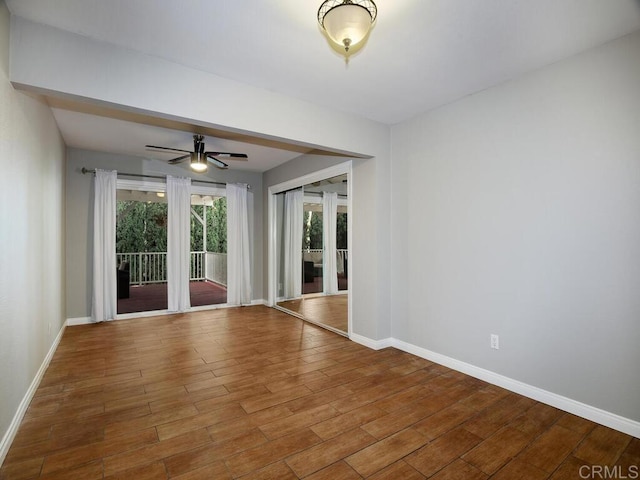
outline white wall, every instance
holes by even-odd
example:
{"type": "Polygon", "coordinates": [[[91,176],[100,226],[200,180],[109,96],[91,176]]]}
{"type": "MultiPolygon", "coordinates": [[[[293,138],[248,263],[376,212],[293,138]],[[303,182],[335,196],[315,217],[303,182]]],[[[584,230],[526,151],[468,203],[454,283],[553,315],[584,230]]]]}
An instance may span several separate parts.
{"type": "Polygon", "coordinates": [[[395,126],[392,130],[392,337],[639,422],[640,419],[640,113],[640,32],[395,126]],[[500,334],[500,350],[490,350],[489,335],[500,334]]]}
{"type": "MultiPolygon", "coordinates": [[[[5,438],[22,401],[64,323],[64,201],[63,197],[65,152],[63,143],[48,105],[37,99],[14,90],[9,82],[9,14],[4,2],[0,0],[0,166],[2,170],[0,176],[0,439],[5,438]]],[[[3,440],[0,444],[0,464],[2,460],[3,440]]]]}
{"type": "Polygon", "coordinates": [[[173,166],[154,160],[69,148],[66,175],[66,224],[67,240],[66,244],[67,258],[66,267],[67,289],[67,319],[83,319],[90,316],[91,304],[91,296],[93,224],[93,182],[92,175],[83,175],[80,170],[84,167],[88,169],[100,168],[135,174],[188,176],[209,181],[234,182],[248,183],[251,187],[251,197],[254,201],[250,207],[250,217],[252,237],[253,257],[252,277],[253,299],[258,300],[263,299],[263,282],[262,259],[263,250],[262,189],[262,175],[258,173],[230,170],[222,171],[215,169],[215,179],[204,174],[200,175],[193,174],[180,166],[173,166]]]}

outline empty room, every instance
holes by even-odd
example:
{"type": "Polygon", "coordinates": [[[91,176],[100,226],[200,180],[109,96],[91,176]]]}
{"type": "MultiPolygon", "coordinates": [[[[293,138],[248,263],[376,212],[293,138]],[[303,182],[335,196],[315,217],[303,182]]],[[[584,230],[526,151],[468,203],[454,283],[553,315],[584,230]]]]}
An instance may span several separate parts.
{"type": "Polygon", "coordinates": [[[0,479],[456,479],[640,479],[640,3],[636,0],[484,0],[400,0],[232,1],[0,0],[0,479]]]}

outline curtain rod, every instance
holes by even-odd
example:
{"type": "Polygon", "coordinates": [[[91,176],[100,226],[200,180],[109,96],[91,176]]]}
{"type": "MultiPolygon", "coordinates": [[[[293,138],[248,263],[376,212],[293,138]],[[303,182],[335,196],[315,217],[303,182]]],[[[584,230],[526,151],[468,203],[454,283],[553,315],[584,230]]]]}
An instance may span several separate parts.
{"type": "MultiPolygon", "coordinates": [[[[133,177],[146,178],[152,178],[157,179],[166,180],[166,177],[161,176],[157,175],[152,175],[136,174],[121,172],[117,172],[118,175],[133,177]]],[[[195,179],[191,178],[191,182],[196,182],[208,184],[219,185],[225,186],[228,184],[224,182],[208,181],[195,179]]],[[[84,167],[81,170],[82,174],[92,173],[95,174],[95,169],[88,169],[84,167]]],[[[250,188],[250,185],[247,184],[247,188],[250,188]]]]}
{"type": "MultiPolygon", "coordinates": [[[[298,186],[300,187],[296,187],[276,193],[275,195],[284,194],[288,192],[297,190],[302,189],[303,189],[303,186],[298,186]]],[[[307,195],[322,195],[323,192],[313,192],[305,191],[303,190],[304,194],[307,195]]],[[[342,194],[338,194],[338,197],[343,198],[348,198],[348,195],[342,194]]]]}

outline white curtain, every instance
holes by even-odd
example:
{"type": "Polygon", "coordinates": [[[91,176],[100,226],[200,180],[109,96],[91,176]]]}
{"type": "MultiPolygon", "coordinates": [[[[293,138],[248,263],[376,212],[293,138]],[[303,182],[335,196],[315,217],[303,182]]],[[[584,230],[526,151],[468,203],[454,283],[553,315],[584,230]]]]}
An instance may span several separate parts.
{"type": "Polygon", "coordinates": [[[115,319],[117,314],[117,292],[116,237],[116,206],[117,172],[113,171],[96,170],[94,186],[94,216],[93,263],[92,310],[91,316],[93,322],[98,322],[115,319]]]}
{"type": "Polygon", "coordinates": [[[337,193],[333,192],[323,192],[323,244],[324,248],[323,259],[323,289],[325,294],[334,294],[338,293],[337,271],[337,250],[336,246],[337,214],[337,193]]]}
{"type": "Polygon", "coordinates": [[[303,225],[303,190],[285,192],[284,217],[284,293],[285,298],[299,298],[302,294],[302,247],[303,225]]]}
{"type": "Polygon", "coordinates": [[[168,227],[167,236],[167,252],[168,310],[172,312],[183,312],[190,308],[189,282],[190,278],[190,216],[191,194],[191,180],[187,178],[178,178],[167,176],[168,227]]]}
{"type": "Polygon", "coordinates": [[[346,252],[344,251],[338,251],[337,254],[337,273],[340,274],[344,274],[344,268],[346,261],[346,252]]]}
{"type": "Polygon", "coordinates": [[[227,262],[228,266],[227,281],[227,305],[246,305],[251,304],[252,297],[251,280],[251,257],[249,233],[248,198],[247,184],[227,184],[226,188],[227,198],[227,262]]]}

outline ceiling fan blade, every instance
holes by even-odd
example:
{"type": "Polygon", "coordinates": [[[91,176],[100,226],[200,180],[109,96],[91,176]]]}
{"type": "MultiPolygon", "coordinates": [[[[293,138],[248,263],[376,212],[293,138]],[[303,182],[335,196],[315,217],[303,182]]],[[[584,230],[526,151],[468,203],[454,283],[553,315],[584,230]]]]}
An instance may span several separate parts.
{"type": "Polygon", "coordinates": [[[190,151],[186,150],[173,148],[165,147],[150,145],[145,145],[146,148],[162,150],[167,151],[182,152],[191,153],[190,151]]]}
{"type": "Polygon", "coordinates": [[[208,156],[215,157],[220,157],[227,158],[235,160],[247,160],[248,158],[249,157],[245,154],[240,153],[218,152],[211,152],[213,151],[204,153],[208,156]]]}
{"type": "Polygon", "coordinates": [[[190,157],[190,154],[188,154],[169,160],[168,159],[168,163],[174,165],[172,164],[177,164],[182,162],[186,159],[190,157]]]}
{"type": "Polygon", "coordinates": [[[214,165],[219,168],[225,169],[228,168],[228,164],[212,156],[208,155],[208,151],[207,153],[205,153],[207,160],[208,161],[214,165]]]}

